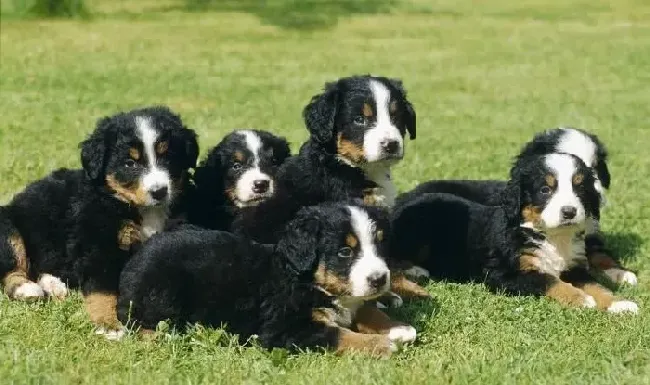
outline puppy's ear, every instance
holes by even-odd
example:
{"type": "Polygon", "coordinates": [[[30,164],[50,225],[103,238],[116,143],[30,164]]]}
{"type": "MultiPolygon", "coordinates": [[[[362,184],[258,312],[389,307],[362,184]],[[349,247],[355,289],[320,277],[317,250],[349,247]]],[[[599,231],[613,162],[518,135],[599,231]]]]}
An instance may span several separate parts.
{"type": "Polygon", "coordinates": [[[195,168],[199,152],[199,147],[197,139],[197,135],[195,131],[184,126],[182,129],[172,130],[172,138],[182,144],[177,147],[180,154],[182,160],[183,158],[182,164],[184,168],[195,168]]]}
{"type": "Polygon", "coordinates": [[[596,174],[602,185],[605,189],[609,189],[610,184],[611,182],[611,178],[608,167],[606,161],[600,159],[595,168],[596,174]]]}
{"type": "Polygon", "coordinates": [[[403,102],[405,107],[405,117],[404,115],[405,128],[408,133],[411,140],[416,139],[416,113],[414,108],[410,101],[407,98],[407,94],[400,79],[388,79],[391,85],[399,91],[403,102]]]}
{"type": "Polygon", "coordinates": [[[272,144],[273,151],[274,157],[274,164],[278,165],[282,164],[291,154],[289,144],[285,138],[281,137],[274,136],[272,144]]]}
{"type": "Polygon", "coordinates": [[[90,180],[95,181],[103,179],[106,165],[106,158],[109,150],[111,139],[115,134],[114,117],[104,117],[98,121],[95,129],[86,140],[82,141],[79,146],[81,149],[81,162],[87,176],[90,180]]]}
{"type": "Polygon", "coordinates": [[[327,83],[324,92],[318,95],[312,97],[311,102],[303,109],[303,117],[306,125],[310,133],[311,138],[322,145],[327,145],[331,143],[334,137],[335,119],[337,114],[339,98],[339,91],[337,83],[327,83]]]}
{"type": "Polygon", "coordinates": [[[521,186],[521,177],[519,169],[515,164],[510,173],[510,179],[507,183],[501,198],[502,205],[507,215],[508,221],[511,225],[519,225],[521,221],[521,186]]]}
{"type": "Polygon", "coordinates": [[[299,275],[303,275],[315,272],[318,261],[317,249],[318,245],[317,243],[320,236],[320,222],[316,213],[309,209],[304,209],[296,215],[295,219],[288,223],[284,235],[278,244],[278,250],[287,261],[288,268],[299,275]]]}

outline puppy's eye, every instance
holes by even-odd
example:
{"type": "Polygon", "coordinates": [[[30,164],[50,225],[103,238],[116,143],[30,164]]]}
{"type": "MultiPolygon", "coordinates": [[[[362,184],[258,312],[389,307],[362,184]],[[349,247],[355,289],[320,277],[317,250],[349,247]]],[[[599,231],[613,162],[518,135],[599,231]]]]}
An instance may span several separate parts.
{"type": "Polygon", "coordinates": [[[242,164],[238,162],[236,162],[230,167],[235,171],[237,171],[241,169],[242,168],[242,164]]]}
{"type": "Polygon", "coordinates": [[[364,125],[366,121],[365,117],[360,115],[354,118],[354,123],[358,125],[364,125]]]}
{"type": "Polygon", "coordinates": [[[551,193],[552,191],[552,189],[548,186],[544,186],[540,189],[540,193],[544,195],[547,195],[551,193]]]}
{"type": "Polygon", "coordinates": [[[341,258],[348,258],[352,257],[352,249],[349,247],[344,247],[339,250],[338,255],[341,258]]]}
{"type": "Polygon", "coordinates": [[[135,167],[136,163],[135,160],[131,159],[127,159],[124,164],[124,165],[126,168],[130,168],[135,167]]]}

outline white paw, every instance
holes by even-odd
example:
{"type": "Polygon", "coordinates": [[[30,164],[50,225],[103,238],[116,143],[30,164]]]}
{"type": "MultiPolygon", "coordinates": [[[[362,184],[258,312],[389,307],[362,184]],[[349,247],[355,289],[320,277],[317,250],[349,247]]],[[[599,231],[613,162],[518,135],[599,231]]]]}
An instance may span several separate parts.
{"type": "Polygon", "coordinates": [[[403,343],[407,343],[414,342],[416,338],[417,334],[416,330],[414,327],[407,325],[403,325],[401,326],[397,326],[390,329],[389,334],[389,338],[392,342],[403,343]]]}
{"type": "Polygon", "coordinates": [[[594,298],[595,297],[589,296],[591,295],[586,295],[583,303],[583,307],[586,308],[595,308],[596,306],[596,302],[594,298]]]}
{"type": "Polygon", "coordinates": [[[612,269],[607,269],[603,271],[606,276],[614,283],[621,284],[636,285],[638,281],[636,274],[630,271],[625,270],[616,268],[610,268],[612,269]]]}
{"type": "Polygon", "coordinates": [[[405,274],[413,278],[428,278],[431,276],[430,275],[429,271],[419,266],[414,266],[404,271],[405,274]]]}
{"type": "Polygon", "coordinates": [[[385,305],[382,302],[378,301],[376,303],[377,308],[381,309],[385,309],[389,307],[385,305]]]}
{"type": "Polygon", "coordinates": [[[59,298],[63,298],[67,296],[68,292],[68,288],[66,284],[57,277],[53,276],[49,274],[43,274],[38,281],[38,285],[43,289],[45,293],[51,296],[59,298]]]}
{"type": "Polygon", "coordinates": [[[121,340],[124,335],[124,329],[122,328],[115,330],[117,329],[108,329],[104,327],[98,327],[100,328],[96,329],[95,334],[99,335],[103,335],[107,340],[116,341],[117,341],[121,340]]]}
{"type": "Polygon", "coordinates": [[[400,350],[401,346],[401,344],[397,343],[391,341],[390,344],[390,351],[394,353],[400,350]]]}
{"type": "Polygon", "coordinates": [[[45,296],[43,289],[37,284],[33,282],[25,282],[20,285],[14,290],[13,294],[13,298],[19,300],[29,301],[34,300],[41,298],[45,296]]]}
{"type": "Polygon", "coordinates": [[[625,300],[619,300],[621,301],[616,301],[611,304],[607,311],[611,313],[622,313],[626,312],[634,314],[637,314],[639,309],[637,304],[631,301],[625,300]]]}
{"type": "Polygon", "coordinates": [[[388,306],[392,308],[398,308],[402,306],[404,302],[402,298],[398,294],[392,293],[391,292],[390,298],[390,302],[389,300],[388,306]]]}

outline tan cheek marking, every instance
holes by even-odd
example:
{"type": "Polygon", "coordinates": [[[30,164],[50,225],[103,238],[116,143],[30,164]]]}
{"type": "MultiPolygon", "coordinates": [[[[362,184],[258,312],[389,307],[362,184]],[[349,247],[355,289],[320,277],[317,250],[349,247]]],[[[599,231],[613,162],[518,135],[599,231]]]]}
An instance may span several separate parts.
{"type": "Polygon", "coordinates": [[[133,147],[129,149],[129,155],[133,160],[137,161],[139,160],[141,156],[140,152],[137,148],[133,147]]]}
{"type": "Polygon", "coordinates": [[[358,241],[356,237],[352,234],[351,233],[347,234],[345,241],[347,246],[348,246],[353,249],[358,245],[358,241]]]}
{"type": "Polygon", "coordinates": [[[169,143],[167,142],[169,141],[164,141],[157,143],[155,148],[156,154],[160,155],[164,155],[168,150],[169,143]]]}
{"type": "Polygon", "coordinates": [[[142,185],[138,182],[130,186],[124,186],[119,183],[113,174],[110,174],[105,177],[106,186],[113,191],[116,198],[126,203],[133,204],[137,206],[143,206],[147,200],[147,194],[142,185]]]}
{"type": "Polygon", "coordinates": [[[244,158],[244,154],[242,152],[238,151],[237,150],[234,154],[234,157],[235,161],[239,162],[243,162],[244,158]]]}
{"type": "Polygon", "coordinates": [[[88,312],[90,319],[95,325],[108,327],[109,328],[115,329],[119,327],[119,322],[117,319],[116,305],[117,305],[117,294],[101,293],[92,293],[84,297],[86,311],[88,312]]]}
{"type": "Polygon", "coordinates": [[[392,115],[393,114],[397,111],[397,102],[395,101],[391,101],[389,105],[389,111],[392,115]]]}
{"type": "Polygon", "coordinates": [[[337,139],[337,153],[341,156],[347,159],[351,162],[357,164],[362,162],[365,157],[364,150],[355,144],[350,141],[343,138],[341,133],[339,133],[337,139]]]}
{"type": "Polygon", "coordinates": [[[364,103],[363,106],[363,113],[364,117],[368,118],[373,116],[373,113],[372,108],[369,103],[364,103]]]}
{"type": "Polygon", "coordinates": [[[545,177],[545,179],[546,183],[549,187],[554,188],[557,182],[555,176],[551,174],[547,174],[545,177]]]}
{"type": "Polygon", "coordinates": [[[349,282],[344,278],[340,277],[334,273],[328,270],[324,264],[320,264],[314,276],[314,280],[316,284],[320,286],[325,290],[331,293],[336,296],[345,295],[349,294],[351,292],[349,282]]]}
{"type": "Polygon", "coordinates": [[[580,173],[579,173],[573,176],[573,183],[574,185],[578,185],[582,183],[584,179],[584,175],[580,173]]]}
{"type": "Polygon", "coordinates": [[[522,210],[521,215],[525,222],[531,222],[534,224],[540,223],[541,219],[541,214],[538,207],[537,207],[530,205],[529,206],[525,206],[522,210]]]}

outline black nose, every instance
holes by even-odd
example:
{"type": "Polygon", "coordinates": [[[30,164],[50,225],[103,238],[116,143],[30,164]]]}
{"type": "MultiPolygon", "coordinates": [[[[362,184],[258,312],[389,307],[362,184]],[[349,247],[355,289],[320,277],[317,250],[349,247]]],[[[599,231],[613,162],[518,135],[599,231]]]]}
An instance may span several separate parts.
{"type": "Polygon", "coordinates": [[[560,210],[563,218],[566,219],[572,219],[576,216],[577,212],[577,208],[572,206],[562,206],[560,210]]]}
{"type": "Polygon", "coordinates": [[[388,277],[388,273],[376,273],[368,277],[368,281],[371,287],[378,289],[382,288],[386,285],[388,277]]]}
{"type": "Polygon", "coordinates": [[[162,187],[157,189],[150,192],[151,197],[156,200],[158,201],[162,200],[167,197],[168,192],[168,188],[166,187],[162,187]]]}
{"type": "Polygon", "coordinates": [[[396,140],[387,140],[381,142],[381,145],[384,150],[387,154],[395,154],[398,152],[399,148],[399,142],[396,140]]]}
{"type": "Polygon", "coordinates": [[[264,193],[268,191],[270,185],[270,181],[266,179],[261,179],[263,180],[255,180],[253,183],[253,192],[258,193],[264,193]]]}

